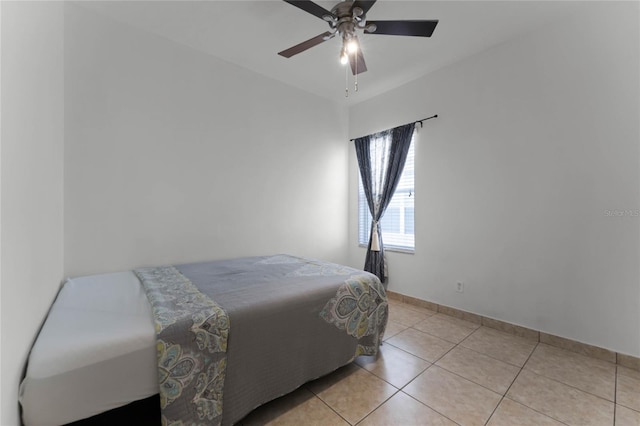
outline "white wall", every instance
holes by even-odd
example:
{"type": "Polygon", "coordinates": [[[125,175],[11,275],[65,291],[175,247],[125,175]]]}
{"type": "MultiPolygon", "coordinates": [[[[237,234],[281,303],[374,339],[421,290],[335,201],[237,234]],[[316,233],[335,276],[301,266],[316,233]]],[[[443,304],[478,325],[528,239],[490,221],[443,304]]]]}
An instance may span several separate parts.
{"type": "MultiPolygon", "coordinates": [[[[416,254],[388,253],[390,290],[633,355],[640,356],[640,217],[606,217],[605,210],[640,210],[639,149],[639,57],[638,2],[612,3],[590,3],[585,11],[448,67],[350,109],[349,137],[355,137],[438,113],[440,118],[426,122],[416,149],[416,254]],[[455,282],[465,282],[464,294],[455,293],[455,282]]],[[[350,171],[350,263],[361,267],[365,250],[357,247],[357,165],[352,147],[350,171]]]]}
{"type": "Polygon", "coordinates": [[[65,28],[65,275],[75,275],[127,269],[138,266],[285,252],[343,262],[347,259],[348,195],[348,156],[346,108],[158,37],[118,23],[77,6],[68,5],[65,28]]]}
{"type": "Polygon", "coordinates": [[[1,21],[2,44],[1,85],[2,96],[0,161],[1,179],[1,253],[0,257],[2,366],[0,371],[2,392],[0,425],[18,425],[18,384],[30,345],[56,293],[62,278],[63,256],[63,40],[63,5],[56,2],[3,2],[1,21]]]}

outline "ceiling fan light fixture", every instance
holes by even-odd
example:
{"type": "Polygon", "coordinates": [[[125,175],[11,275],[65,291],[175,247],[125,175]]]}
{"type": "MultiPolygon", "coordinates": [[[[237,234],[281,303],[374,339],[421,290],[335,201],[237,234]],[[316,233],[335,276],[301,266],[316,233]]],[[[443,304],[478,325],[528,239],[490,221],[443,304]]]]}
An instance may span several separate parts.
{"type": "Polygon", "coordinates": [[[356,40],[354,39],[350,39],[346,44],[347,52],[350,54],[355,54],[358,50],[358,44],[356,40]]]}
{"type": "Polygon", "coordinates": [[[347,51],[344,45],[343,46],[340,53],[340,62],[342,65],[346,65],[349,61],[347,51]]]}

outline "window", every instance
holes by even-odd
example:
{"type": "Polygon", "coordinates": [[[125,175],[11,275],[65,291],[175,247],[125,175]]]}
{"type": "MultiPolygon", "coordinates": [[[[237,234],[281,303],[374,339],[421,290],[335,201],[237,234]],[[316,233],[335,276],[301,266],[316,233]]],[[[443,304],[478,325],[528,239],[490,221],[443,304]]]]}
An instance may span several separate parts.
{"type": "MultiPolygon", "coordinates": [[[[380,221],[380,225],[385,250],[414,251],[414,201],[415,197],[414,184],[414,148],[415,132],[407,156],[402,176],[391,201],[384,215],[380,221]]],[[[359,178],[359,190],[358,194],[359,204],[359,245],[367,247],[371,225],[371,217],[362,185],[361,178],[359,178]]]]}

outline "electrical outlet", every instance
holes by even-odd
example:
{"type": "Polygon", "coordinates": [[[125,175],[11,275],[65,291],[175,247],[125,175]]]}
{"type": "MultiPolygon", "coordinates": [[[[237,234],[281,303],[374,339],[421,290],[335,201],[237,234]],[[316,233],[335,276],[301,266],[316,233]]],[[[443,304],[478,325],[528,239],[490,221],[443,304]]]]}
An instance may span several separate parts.
{"type": "Polygon", "coordinates": [[[457,282],[456,287],[456,292],[461,293],[465,292],[464,291],[464,283],[462,282],[457,282]]]}

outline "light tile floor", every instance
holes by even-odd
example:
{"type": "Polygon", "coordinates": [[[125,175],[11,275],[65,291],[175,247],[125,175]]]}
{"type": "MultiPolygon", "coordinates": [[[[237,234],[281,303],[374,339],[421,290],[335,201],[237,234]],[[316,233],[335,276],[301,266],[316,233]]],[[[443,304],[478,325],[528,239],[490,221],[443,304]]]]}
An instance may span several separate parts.
{"type": "Polygon", "coordinates": [[[262,406],[241,421],[241,425],[400,425],[466,425],[512,426],[517,425],[640,426],[640,372],[492,329],[411,305],[390,300],[390,319],[379,357],[363,357],[325,377],[306,384],[292,393],[262,406]]]}

